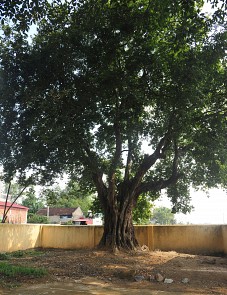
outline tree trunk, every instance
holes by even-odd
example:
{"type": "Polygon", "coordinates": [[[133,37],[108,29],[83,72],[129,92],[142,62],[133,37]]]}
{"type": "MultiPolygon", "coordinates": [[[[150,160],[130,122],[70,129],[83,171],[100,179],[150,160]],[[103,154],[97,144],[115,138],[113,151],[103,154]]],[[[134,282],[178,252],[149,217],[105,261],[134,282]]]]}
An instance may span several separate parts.
{"type": "Polygon", "coordinates": [[[123,201],[119,207],[119,208],[108,205],[108,208],[104,208],[105,212],[104,213],[104,232],[101,240],[98,247],[112,249],[113,251],[118,250],[135,250],[140,246],[135,236],[135,233],[132,221],[132,211],[133,207],[132,202],[133,201],[129,202],[128,199],[123,201]]]}

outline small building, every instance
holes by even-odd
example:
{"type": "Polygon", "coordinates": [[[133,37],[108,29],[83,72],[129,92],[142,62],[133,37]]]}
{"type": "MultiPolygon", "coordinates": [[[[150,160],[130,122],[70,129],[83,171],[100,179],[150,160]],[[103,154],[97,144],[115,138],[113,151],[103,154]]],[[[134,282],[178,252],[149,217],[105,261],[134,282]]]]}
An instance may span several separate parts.
{"type": "Polygon", "coordinates": [[[20,224],[24,224],[27,223],[27,213],[29,209],[30,208],[14,203],[13,206],[11,202],[0,201],[0,222],[2,221],[5,208],[5,203],[6,205],[6,212],[9,208],[9,210],[7,214],[6,223],[20,224]]]}
{"type": "Polygon", "coordinates": [[[83,213],[80,207],[76,207],[78,208],[45,208],[38,210],[37,215],[46,216],[49,218],[49,222],[51,223],[58,224],[64,224],[71,221],[72,222],[77,219],[83,216],[83,213]]]}

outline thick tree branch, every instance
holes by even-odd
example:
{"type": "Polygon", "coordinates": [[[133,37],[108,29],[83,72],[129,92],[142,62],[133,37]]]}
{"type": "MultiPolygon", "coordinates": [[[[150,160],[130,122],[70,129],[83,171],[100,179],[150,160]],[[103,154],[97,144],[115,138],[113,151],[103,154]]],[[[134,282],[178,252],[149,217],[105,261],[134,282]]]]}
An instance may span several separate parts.
{"type": "Polygon", "coordinates": [[[136,197],[137,197],[142,193],[146,193],[152,191],[157,191],[165,188],[169,186],[170,185],[175,184],[181,176],[181,174],[179,174],[178,169],[179,151],[176,142],[174,142],[174,158],[172,164],[172,173],[171,175],[167,180],[161,179],[155,181],[145,182],[140,184],[136,190],[136,197]]]}
{"type": "Polygon", "coordinates": [[[121,129],[119,117],[120,117],[120,110],[122,106],[121,103],[119,103],[120,100],[117,88],[115,91],[116,97],[115,115],[113,127],[115,136],[115,151],[110,168],[109,176],[110,178],[111,179],[115,173],[118,163],[119,165],[119,160],[121,156],[122,150],[122,146],[121,129]]]}
{"type": "Polygon", "coordinates": [[[114,205],[115,199],[115,194],[116,182],[115,175],[118,164],[121,157],[122,149],[122,145],[121,130],[119,122],[119,110],[120,112],[119,98],[116,89],[116,98],[117,96],[116,103],[116,107],[114,123],[113,128],[114,128],[115,140],[115,152],[112,159],[108,176],[109,187],[108,188],[108,198],[110,202],[114,205]]]}
{"type": "Polygon", "coordinates": [[[117,167],[119,163],[119,160],[121,156],[122,150],[122,143],[120,127],[119,122],[116,120],[114,124],[115,142],[115,151],[110,168],[110,170],[109,177],[112,178],[115,173],[117,167]]]}
{"type": "Polygon", "coordinates": [[[86,144],[85,143],[83,147],[86,153],[86,163],[90,169],[92,173],[92,178],[96,187],[98,194],[103,203],[104,201],[105,197],[107,193],[107,188],[103,181],[103,172],[100,170],[98,161],[97,160],[97,156],[95,152],[91,151],[88,145],[86,144]]]}
{"type": "Polygon", "coordinates": [[[169,136],[170,138],[170,135],[168,131],[160,141],[157,146],[155,151],[150,155],[149,156],[145,155],[143,160],[139,167],[137,172],[133,180],[132,185],[132,191],[134,191],[141,182],[142,179],[146,172],[155,164],[158,159],[163,158],[164,154],[164,152],[166,149],[170,141],[169,136]]]}
{"type": "Polygon", "coordinates": [[[104,183],[102,178],[103,176],[103,174],[101,173],[93,173],[92,176],[92,178],[95,184],[97,191],[99,199],[101,202],[102,207],[105,208],[107,207],[107,199],[106,197],[108,193],[108,190],[104,183]]]}
{"type": "Polygon", "coordinates": [[[100,168],[99,170],[100,163],[98,161],[98,155],[93,151],[92,151],[87,143],[84,143],[83,146],[84,152],[85,150],[84,158],[86,163],[90,169],[93,173],[100,173],[100,168]]]}
{"type": "Polygon", "coordinates": [[[128,182],[129,180],[131,167],[132,161],[132,147],[133,149],[132,144],[131,137],[132,136],[128,135],[128,151],[126,165],[125,169],[124,182],[128,182]]]}

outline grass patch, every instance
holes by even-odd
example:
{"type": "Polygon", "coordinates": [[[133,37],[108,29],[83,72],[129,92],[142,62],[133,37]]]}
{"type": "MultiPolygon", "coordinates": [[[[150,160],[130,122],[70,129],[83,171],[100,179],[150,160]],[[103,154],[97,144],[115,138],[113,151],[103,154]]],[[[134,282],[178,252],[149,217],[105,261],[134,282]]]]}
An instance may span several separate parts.
{"type": "Polygon", "coordinates": [[[47,271],[45,269],[41,268],[35,268],[22,266],[18,266],[12,265],[6,262],[0,262],[0,274],[9,277],[16,277],[21,276],[38,277],[42,277],[46,275],[47,275],[47,271]]]}
{"type": "Polygon", "coordinates": [[[10,259],[10,255],[7,253],[0,253],[0,260],[9,260],[10,259]]]}
{"type": "Polygon", "coordinates": [[[0,261],[3,260],[10,260],[12,258],[19,258],[31,256],[33,257],[36,256],[40,256],[44,254],[44,252],[39,250],[33,249],[29,249],[31,250],[20,250],[8,253],[3,252],[1,253],[0,254],[0,261]]]}
{"type": "MultiPolygon", "coordinates": [[[[44,252],[39,250],[33,249],[29,249],[31,250],[20,250],[9,253],[4,253],[6,254],[10,257],[18,258],[30,256],[40,256],[44,254],[44,252]]],[[[1,261],[1,257],[0,259],[1,261]]]]}
{"type": "Polygon", "coordinates": [[[11,256],[17,258],[24,257],[25,255],[25,251],[17,250],[19,251],[11,252],[10,254],[11,256]]]}

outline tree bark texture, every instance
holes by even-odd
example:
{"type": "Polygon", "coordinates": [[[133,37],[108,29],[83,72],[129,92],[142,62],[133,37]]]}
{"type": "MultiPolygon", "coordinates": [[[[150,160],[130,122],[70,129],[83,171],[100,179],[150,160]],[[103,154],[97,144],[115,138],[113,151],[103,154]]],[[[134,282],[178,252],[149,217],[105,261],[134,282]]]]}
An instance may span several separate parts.
{"type": "Polygon", "coordinates": [[[140,246],[135,236],[135,233],[132,221],[132,202],[128,198],[123,200],[125,201],[120,203],[123,204],[119,208],[115,207],[109,206],[105,209],[104,220],[104,232],[101,240],[99,244],[100,248],[106,248],[114,250],[118,249],[119,250],[123,249],[130,250],[135,250],[140,246]]]}

